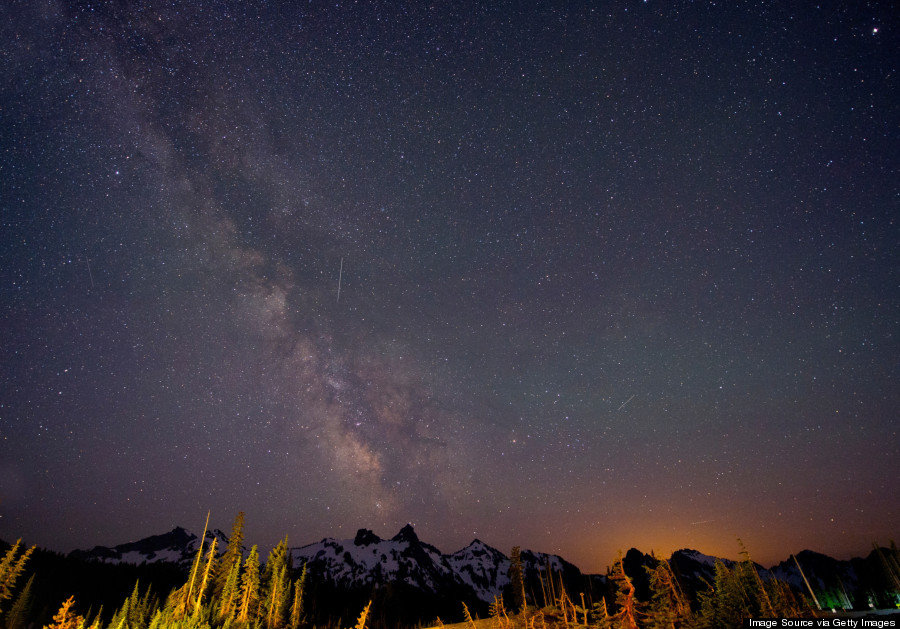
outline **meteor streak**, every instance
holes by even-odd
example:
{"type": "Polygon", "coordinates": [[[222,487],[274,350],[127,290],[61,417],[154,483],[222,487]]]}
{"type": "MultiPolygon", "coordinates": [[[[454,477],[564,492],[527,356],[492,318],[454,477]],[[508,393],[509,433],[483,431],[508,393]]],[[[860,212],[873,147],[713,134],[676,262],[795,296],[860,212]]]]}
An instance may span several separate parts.
{"type": "Polygon", "coordinates": [[[341,286],[342,274],[343,262],[343,258],[342,256],[340,263],[339,276],[339,280],[337,290],[337,303],[339,303],[340,298],[341,286]]]}

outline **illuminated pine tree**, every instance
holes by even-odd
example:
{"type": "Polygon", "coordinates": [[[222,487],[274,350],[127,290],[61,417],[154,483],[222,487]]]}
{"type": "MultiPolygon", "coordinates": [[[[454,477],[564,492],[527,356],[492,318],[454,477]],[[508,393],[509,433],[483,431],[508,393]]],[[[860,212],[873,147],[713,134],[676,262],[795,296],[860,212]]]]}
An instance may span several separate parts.
{"type": "Polygon", "coordinates": [[[464,617],[466,624],[469,629],[476,629],[476,625],[466,604],[462,602],[463,611],[464,613],[464,617]]]}
{"type": "Polygon", "coordinates": [[[672,629],[690,624],[691,614],[689,604],[680,589],[669,564],[665,561],[660,561],[655,568],[646,567],[649,577],[651,596],[645,615],[646,619],[643,624],[647,629],[672,629]]]}
{"type": "Polygon", "coordinates": [[[277,573],[273,574],[268,583],[266,605],[266,625],[267,629],[279,629],[284,623],[284,610],[287,605],[288,598],[291,592],[289,579],[287,575],[287,567],[282,565],[279,569],[277,573]]]}
{"type": "Polygon", "coordinates": [[[141,627],[145,627],[153,615],[158,605],[158,599],[152,592],[149,583],[144,594],[134,601],[131,611],[130,621],[134,626],[141,627]]]}
{"type": "MultiPolygon", "coordinates": [[[[100,605],[99,609],[93,617],[89,624],[90,629],[98,629],[103,624],[102,621],[104,609],[103,605],[100,605]]],[[[90,616],[89,612],[85,617],[85,622],[88,623],[88,619],[90,616]]]]}
{"type": "Polygon", "coordinates": [[[200,542],[190,573],[190,578],[183,586],[171,594],[166,604],[167,610],[167,614],[176,620],[180,620],[186,617],[189,611],[193,608],[195,593],[195,583],[197,582],[199,570],[202,563],[205,540],[210,514],[208,514],[203,534],[200,538],[200,542]]]}
{"type": "Polygon", "coordinates": [[[20,538],[7,552],[0,564],[0,613],[2,613],[2,607],[5,601],[12,597],[17,579],[23,571],[25,564],[35,549],[34,545],[20,554],[21,540],[20,538]]]}
{"type": "Polygon", "coordinates": [[[291,591],[290,576],[290,556],[288,552],[288,538],[286,537],[269,553],[263,577],[263,610],[267,629],[279,629],[284,623],[285,616],[289,605],[291,591]]]}
{"type": "Polygon", "coordinates": [[[74,597],[70,596],[62,605],[54,617],[52,623],[43,629],[82,629],[84,622],[84,618],[75,614],[71,609],[74,604],[74,597]]]}
{"type": "Polygon", "coordinates": [[[109,624],[110,629],[128,628],[141,628],[145,626],[151,615],[154,604],[151,594],[150,587],[148,586],[143,596],[140,593],[139,582],[136,582],[131,595],[126,599],[121,607],[117,610],[109,624]]]}
{"type": "Polygon", "coordinates": [[[207,518],[197,551],[194,562],[192,565],[191,574],[186,595],[189,601],[192,598],[194,583],[202,560],[205,541],[210,516],[210,512],[208,512],[207,518]]]}
{"type": "Polygon", "coordinates": [[[213,596],[218,597],[221,595],[231,574],[234,563],[240,564],[243,558],[243,540],[244,512],[240,511],[233,521],[231,533],[229,537],[227,546],[219,561],[220,568],[216,573],[213,584],[213,596]]]}
{"type": "Polygon", "coordinates": [[[599,602],[595,603],[592,608],[592,617],[596,619],[596,622],[591,626],[597,629],[610,629],[611,625],[611,622],[607,607],[605,598],[601,598],[599,602]]]}
{"type": "Polygon", "coordinates": [[[35,576],[36,575],[32,574],[24,587],[15,598],[5,618],[5,629],[25,629],[31,609],[33,597],[32,596],[32,589],[35,576]]]}
{"type": "Polygon", "coordinates": [[[214,537],[209,549],[205,566],[202,576],[198,586],[194,607],[193,614],[195,618],[199,618],[202,607],[203,598],[209,583],[209,578],[213,568],[216,558],[215,551],[218,539],[214,537]]]}
{"type": "Polygon", "coordinates": [[[259,603],[259,596],[260,580],[258,547],[253,545],[244,566],[244,570],[241,581],[237,620],[243,624],[255,621],[259,603]]]}
{"type": "Polygon", "coordinates": [[[302,621],[303,613],[303,599],[305,586],[305,582],[307,577],[307,567],[305,563],[300,578],[295,581],[294,586],[293,598],[290,616],[290,629],[298,629],[302,621]]]}
{"type": "Polygon", "coordinates": [[[636,612],[635,589],[630,579],[624,571],[624,565],[621,553],[618,560],[615,565],[610,578],[617,584],[616,603],[619,609],[612,617],[613,626],[623,629],[638,629],[635,618],[636,612]]]}
{"type": "Polygon", "coordinates": [[[510,621],[507,614],[501,597],[495,596],[494,601],[489,607],[489,614],[494,621],[496,629],[508,629],[510,626],[510,621]]]}
{"type": "Polygon", "coordinates": [[[226,620],[230,619],[236,614],[239,601],[239,588],[240,558],[234,560],[218,602],[218,616],[220,620],[226,620]]]}
{"type": "Polygon", "coordinates": [[[576,609],[576,616],[578,611],[583,614],[583,625],[588,626],[588,609],[585,601],[584,592],[580,593],[581,602],[581,606],[576,609]]]}
{"type": "MultiPolygon", "coordinates": [[[[89,624],[87,618],[83,619],[79,629],[101,629],[102,621],[101,617],[98,613],[89,624]]],[[[102,611],[102,607],[101,605],[100,611],[102,611]]]]}
{"type": "MultiPolygon", "coordinates": [[[[165,619],[172,620],[179,620],[185,617],[188,606],[188,593],[189,583],[185,583],[184,585],[172,591],[166,600],[165,604],[164,613],[165,619]]],[[[110,628],[115,629],[115,627],[110,628]]]]}
{"type": "MultiPolygon", "coordinates": [[[[157,609],[154,613],[149,624],[148,629],[161,629],[167,625],[171,620],[171,616],[161,609],[157,609]]],[[[170,623],[173,625],[176,623],[172,622],[170,623]]]]}
{"type": "Polygon", "coordinates": [[[126,629],[129,627],[136,629],[133,625],[129,625],[128,620],[129,613],[131,602],[131,596],[125,600],[120,608],[115,612],[108,625],[109,629],[126,629]]]}

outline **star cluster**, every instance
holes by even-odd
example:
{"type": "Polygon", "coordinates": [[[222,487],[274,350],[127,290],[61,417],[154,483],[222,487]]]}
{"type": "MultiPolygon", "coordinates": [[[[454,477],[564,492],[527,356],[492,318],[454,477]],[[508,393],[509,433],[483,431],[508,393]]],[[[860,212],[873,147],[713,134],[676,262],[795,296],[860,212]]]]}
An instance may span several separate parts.
{"type": "Polygon", "coordinates": [[[246,510],[249,538],[270,546],[286,533],[296,545],[369,527],[387,536],[411,521],[422,538],[452,552],[477,537],[503,550],[515,545],[559,553],[587,570],[599,570],[630,545],[663,553],[685,546],[732,557],[741,536],[757,560],[775,562],[807,546],[839,556],[859,553],[898,532],[900,289],[897,22],[887,2],[796,6],[774,2],[448,3],[346,2],[204,2],[12,2],[2,9],[0,304],[0,535],[63,550],[124,541],[200,522],[209,508],[218,527],[246,510]]]}

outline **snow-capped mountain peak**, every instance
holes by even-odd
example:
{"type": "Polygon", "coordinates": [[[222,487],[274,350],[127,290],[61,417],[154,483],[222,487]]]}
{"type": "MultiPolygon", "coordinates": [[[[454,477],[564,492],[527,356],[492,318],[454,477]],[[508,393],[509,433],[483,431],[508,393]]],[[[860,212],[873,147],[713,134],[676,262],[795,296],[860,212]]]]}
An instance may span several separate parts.
{"type": "MultiPolygon", "coordinates": [[[[96,546],[89,550],[76,550],[69,554],[74,558],[89,560],[97,560],[107,563],[139,564],[146,563],[157,563],[192,564],[199,546],[199,537],[180,526],[177,526],[167,533],[152,536],[136,541],[117,545],[112,547],[96,546]]],[[[214,529],[206,532],[206,545],[217,538],[217,554],[221,555],[227,546],[228,538],[220,529],[214,529]]]]}

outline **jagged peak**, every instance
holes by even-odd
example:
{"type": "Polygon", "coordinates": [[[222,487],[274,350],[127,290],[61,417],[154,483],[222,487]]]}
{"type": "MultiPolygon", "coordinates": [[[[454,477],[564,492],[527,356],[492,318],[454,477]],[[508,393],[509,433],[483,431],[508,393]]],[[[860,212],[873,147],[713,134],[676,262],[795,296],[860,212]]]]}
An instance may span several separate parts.
{"type": "Polygon", "coordinates": [[[372,544],[376,544],[382,541],[382,539],[372,531],[368,529],[362,528],[357,531],[353,544],[357,546],[367,546],[372,544]]]}
{"type": "Polygon", "coordinates": [[[416,543],[420,541],[411,523],[407,523],[390,541],[400,542],[416,543]]]}
{"type": "Polygon", "coordinates": [[[163,542],[186,543],[196,539],[197,535],[180,526],[176,526],[168,533],[153,535],[124,544],[119,544],[114,548],[120,548],[134,545],[159,543],[163,542]]]}
{"type": "Polygon", "coordinates": [[[470,544],[456,552],[455,554],[457,554],[475,551],[481,551],[499,554],[503,555],[500,551],[489,545],[476,537],[470,544]]]}
{"type": "Polygon", "coordinates": [[[152,535],[137,541],[141,541],[147,539],[151,539],[172,538],[188,540],[192,539],[196,539],[197,535],[196,535],[182,526],[175,526],[172,530],[167,533],[155,535],[152,535]]]}
{"type": "Polygon", "coordinates": [[[476,538],[471,543],[452,554],[451,557],[460,558],[472,555],[478,555],[488,553],[493,549],[480,540],[476,538]]]}
{"type": "Polygon", "coordinates": [[[672,554],[698,555],[705,555],[705,554],[695,549],[687,548],[683,548],[676,551],[672,554]]]}

